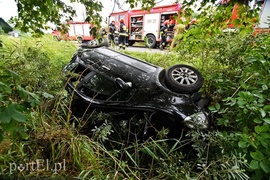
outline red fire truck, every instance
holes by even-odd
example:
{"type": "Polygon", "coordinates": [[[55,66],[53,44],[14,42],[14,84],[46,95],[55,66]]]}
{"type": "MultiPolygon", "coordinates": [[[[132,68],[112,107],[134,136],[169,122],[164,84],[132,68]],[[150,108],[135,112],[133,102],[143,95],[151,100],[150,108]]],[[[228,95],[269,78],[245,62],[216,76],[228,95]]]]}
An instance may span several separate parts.
{"type": "MultiPolygon", "coordinates": [[[[133,45],[136,42],[142,42],[146,40],[148,47],[152,48],[156,47],[161,40],[160,37],[160,30],[166,20],[170,20],[174,22],[176,17],[178,17],[181,8],[181,4],[174,4],[170,5],[153,7],[150,11],[138,9],[133,9],[129,11],[115,12],[111,13],[109,17],[109,21],[115,21],[116,29],[120,28],[120,22],[119,24],[120,19],[124,19],[125,24],[128,28],[129,34],[128,41],[129,45],[133,45]]],[[[167,33],[167,42],[171,41],[173,37],[173,27],[167,33]]],[[[115,41],[117,45],[118,38],[116,35],[115,41]]]]}
{"type": "Polygon", "coordinates": [[[81,43],[93,40],[94,38],[94,37],[90,35],[90,27],[92,27],[92,25],[91,24],[87,22],[69,21],[68,24],[69,24],[68,31],[66,34],[61,33],[59,30],[53,30],[52,34],[53,38],[60,41],[61,40],[76,40],[80,43],[81,43]]]}

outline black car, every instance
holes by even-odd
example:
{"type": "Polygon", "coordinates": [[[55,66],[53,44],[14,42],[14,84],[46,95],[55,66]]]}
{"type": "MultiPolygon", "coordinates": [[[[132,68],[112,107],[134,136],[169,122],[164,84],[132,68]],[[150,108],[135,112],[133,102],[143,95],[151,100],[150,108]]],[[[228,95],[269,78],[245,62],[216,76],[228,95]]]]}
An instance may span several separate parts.
{"type": "Polygon", "coordinates": [[[77,97],[96,109],[108,112],[120,112],[132,116],[142,114],[148,114],[148,119],[145,125],[143,135],[148,134],[148,127],[155,122],[158,126],[167,127],[175,134],[183,128],[197,128],[206,129],[209,125],[209,120],[207,114],[204,110],[207,103],[201,98],[201,94],[198,92],[203,83],[203,78],[200,72],[191,66],[181,64],[175,65],[166,70],[163,68],[114,50],[104,46],[89,47],[82,45],[73,56],[69,64],[65,66],[63,72],[67,75],[68,79],[67,86],[70,93],[74,93],[77,97]]]}

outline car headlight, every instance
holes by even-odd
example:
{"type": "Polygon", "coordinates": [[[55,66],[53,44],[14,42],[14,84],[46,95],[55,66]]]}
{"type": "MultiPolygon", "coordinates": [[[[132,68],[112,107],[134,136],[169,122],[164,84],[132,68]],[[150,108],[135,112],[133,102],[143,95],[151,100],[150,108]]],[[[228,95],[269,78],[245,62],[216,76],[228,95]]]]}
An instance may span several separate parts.
{"type": "Polygon", "coordinates": [[[199,113],[196,113],[186,117],[183,122],[187,127],[192,128],[207,129],[209,125],[209,120],[205,113],[201,112],[197,112],[199,113]]]}

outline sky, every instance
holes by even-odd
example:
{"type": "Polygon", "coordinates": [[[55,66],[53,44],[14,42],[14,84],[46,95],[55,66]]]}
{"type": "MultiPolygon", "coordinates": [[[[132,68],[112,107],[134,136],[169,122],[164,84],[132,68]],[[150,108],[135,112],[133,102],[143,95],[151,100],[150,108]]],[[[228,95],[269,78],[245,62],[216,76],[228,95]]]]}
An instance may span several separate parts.
{"type": "Polygon", "coordinates": [[[6,21],[8,21],[9,20],[11,16],[13,16],[17,15],[17,9],[16,5],[15,0],[0,0],[0,17],[1,17],[6,21]]]}
{"type": "MultiPolygon", "coordinates": [[[[17,14],[17,9],[16,5],[15,0],[0,0],[0,17],[1,17],[6,21],[8,21],[11,17],[12,16],[16,16],[17,14]]],[[[109,16],[109,15],[112,11],[113,10],[114,0],[99,0],[103,5],[103,9],[101,13],[102,16],[105,21],[105,18],[109,16]]],[[[77,16],[79,17],[72,18],[75,20],[82,21],[85,19],[84,14],[83,6],[77,4],[73,4],[73,6],[77,11],[77,16]]],[[[159,3],[156,5],[166,5],[171,4],[175,2],[175,0],[158,0],[159,3]]],[[[129,8],[129,6],[123,2],[125,2],[125,0],[117,0],[119,1],[119,5],[121,6],[123,10],[128,10],[129,8]]],[[[117,11],[121,11],[118,7],[117,5],[114,10],[117,11]]],[[[69,2],[69,0],[68,0],[64,0],[62,1],[69,2]]]]}

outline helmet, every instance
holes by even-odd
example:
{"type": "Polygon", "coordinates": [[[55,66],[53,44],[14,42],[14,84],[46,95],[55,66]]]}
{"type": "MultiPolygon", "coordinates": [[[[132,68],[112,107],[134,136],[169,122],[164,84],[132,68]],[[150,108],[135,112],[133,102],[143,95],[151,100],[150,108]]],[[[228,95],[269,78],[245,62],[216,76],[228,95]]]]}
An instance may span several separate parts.
{"type": "Polygon", "coordinates": [[[124,19],[120,19],[120,23],[124,23],[124,19]]]}
{"type": "Polygon", "coordinates": [[[169,20],[166,20],[164,23],[164,25],[168,25],[169,24],[169,20]]]}
{"type": "Polygon", "coordinates": [[[195,18],[191,20],[191,22],[192,24],[197,22],[197,18],[196,20],[195,18]]]}

